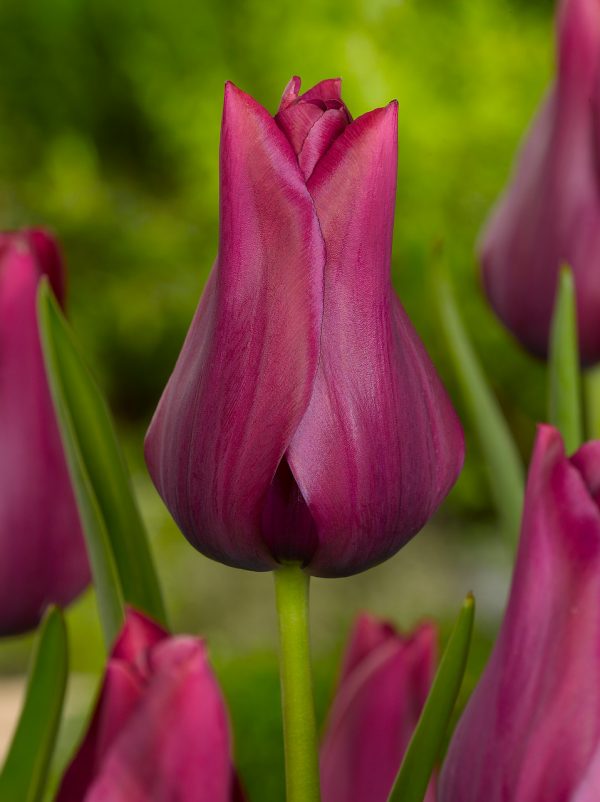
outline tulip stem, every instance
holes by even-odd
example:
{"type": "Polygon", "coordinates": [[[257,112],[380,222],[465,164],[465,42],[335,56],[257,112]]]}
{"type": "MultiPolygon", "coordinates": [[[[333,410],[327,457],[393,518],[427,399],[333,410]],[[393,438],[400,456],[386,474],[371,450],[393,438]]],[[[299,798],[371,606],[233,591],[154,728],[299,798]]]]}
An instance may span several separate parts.
{"type": "Polygon", "coordinates": [[[275,573],[275,581],[280,640],[280,666],[285,757],[287,802],[320,802],[320,791],[316,723],[314,708],[309,638],[309,578],[298,564],[281,566],[275,573]]]}

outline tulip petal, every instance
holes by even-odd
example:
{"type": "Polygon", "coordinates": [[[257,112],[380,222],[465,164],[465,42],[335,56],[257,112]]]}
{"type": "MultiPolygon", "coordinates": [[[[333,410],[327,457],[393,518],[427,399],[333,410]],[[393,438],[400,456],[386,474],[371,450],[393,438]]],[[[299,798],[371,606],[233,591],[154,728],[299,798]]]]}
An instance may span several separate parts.
{"type": "Polygon", "coordinates": [[[86,792],[101,770],[102,764],[113,741],[123,728],[142,696],[143,686],[140,679],[125,662],[111,661],[107,667],[102,689],[91,723],[83,741],[62,780],[55,802],[79,802],[85,799],[86,792]]]}
{"type": "Polygon", "coordinates": [[[341,91],[341,78],[334,78],[332,79],[325,79],[319,82],[300,96],[302,100],[309,101],[320,100],[324,101],[335,100],[342,102],[341,91]]]}
{"type": "Polygon", "coordinates": [[[598,200],[599,167],[597,154],[600,110],[600,9],[596,0],[568,0],[563,3],[558,32],[558,52],[559,70],[556,83],[543,103],[519,154],[510,185],[495,209],[483,233],[479,249],[486,292],[497,315],[529,350],[543,358],[547,352],[559,268],[565,263],[572,267],[576,283],[581,362],[590,364],[600,358],[600,329],[597,324],[600,301],[600,204],[598,200]]]}
{"type": "MultiPolygon", "coordinates": [[[[43,265],[43,273],[47,275],[54,293],[60,305],[64,308],[66,291],[66,274],[63,269],[61,257],[55,240],[45,231],[41,229],[32,229],[23,233],[29,246],[36,257],[38,265],[43,265]]],[[[3,237],[0,234],[0,249],[3,237]]]]}
{"type": "Polygon", "coordinates": [[[153,621],[133,608],[128,608],[125,623],[111,653],[112,658],[135,664],[148,649],[162,641],[168,636],[166,631],[153,621]]]}
{"type": "Polygon", "coordinates": [[[92,719],[83,741],[63,778],[56,802],[73,802],[84,799],[86,791],[101,771],[102,764],[112,744],[126,724],[145,692],[145,682],[152,670],[148,663],[148,656],[152,648],[168,637],[167,633],[147,617],[129,607],[121,632],[112,650],[101,690],[92,719]]]}
{"type": "Polygon", "coordinates": [[[153,673],[142,699],[110,749],[98,778],[86,795],[85,802],[191,802],[204,799],[214,802],[231,802],[234,789],[234,777],[231,765],[227,716],[218,686],[208,666],[204,648],[195,638],[175,637],[153,648],[153,673]]]}
{"type": "Polygon", "coordinates": [[[312,129],[315,124],[324,114],[324,110],[320,106],[310,103],[298,103],[284,109],[278,113],[275,119],[278,125],[284,133],[292,145],[296,154],[299,155],[302,150],[303,145],[308,134],[312,129]]]}
{"type": "Polygon", "coordinates": [[[353,629],[343,660],[339,683],[342,684],[355,669],[379,647],[390,641],[394,641],[398,636],[392,624],[382,621],[371,615],[365,613],[358,616],[353,629]]]}
{"type": "Polygon", "coordinates": [[[36,296],[40,278],[47,270],[55,288],[62,294],[63,282],[57,252],[42,232],[23,234],[5,235],[0,239],[0,439],[3,448],[0,463],[0,634],[5,635],[21,632],[36,626],[47,604],[52,602],[64,606],[74,599],[89,583],[89,568],[77,510],[58,429],[43,362],[36,313],[36,296]],[[36,254],[41,256],[45,248],[51,259],[39,263],[36,254]]]}
{"type": "Polygon", "coordinates": [[[340,135],[348,124],[348,117],[344,109],[327,109],[313,125],[304,139],[302,147],[298,155],[299,164],[306,178],[309,178],[318,162],[332,142],[340,135]]]}
{"type": "Polygon", "coordinates": [[[568,461],[559,433],[550,426],[540,426],[529,473],[520,546],[507,612],[493,654],[458,726],[449,749],[441,779],[441,802],[470,802],[476,798],[492,802],[530,802],[534,799],[555,802],[570,799],[591,761],[600,739],[600,687],[597,680],[598,649],[600,641],[600,512],[577,465],[589,457],[589,447],[568,461]]]}
{"type": "Polygon", "coordinates": [[[597,802],[598,798],[598,790],[600,787],[600,746],[596,752],[585,774],[577,788],[575,794],[570,798],[569,802],[597,802]]]}
{"type": "MultiPolygon", "coordinates": [[[[332,706],[321,751],[321,781],[323,802],[386,802],[426,698],[434,672],[436,655],[436,634],[433,626],[425,625],[407,638],[389,631],[384,641],[375,646],[347,673],[343,675],[332,706]]],[[[367,629],[373,630],[373,622],[363,618],[359,621],[345,660],[345,667],[350,663],[358,641],[363,641],[367,629]]],[[[373,633],[377,641],[379,634],[375,628],[373,633]]]]}
{"type": "Polygon", "coordinates": [[[463,442],[461,428],[435,370],[389,283],[397,162],[397,106],[392,104],[359,117],[344,130],[319,162],[308,183],[327,246],[324,310],[320,361],[311,401],[290,445],[287,460],[317,526],[320,544],[310,566],[311,573],[322,576],[340,576],[363,570],[391,556],[426,522],[454,483],[463,461],[463,442]]]}
{"type": "Polygon", "coordinates": [[[280,113],[297,100],[301,85],[301,78],[298,76],[292,76],[292,77],[286,86],[283,93],[278,111],[280,113]]]}
{"type": "Polygon", "coordinates": [[[321,81],[300,96],[301,80],[298,76],[293,76],[284,90],[278,112],[278,116],[286,109],[298,100],[311,101],[329,101],[336,100],[343,104],[341,93],[341,78],[327,79],[321,81]]]}
{"type": "Polygon", "coordinates": [[[277,562],[260,536],[261,506],[289,442],[309,402],[317,366],[322,315],[324,246],[314,208],[292,148],[271,116],[249,96],[229,83],[226,90],[221,147],[221,209],[219,255],[177,364],[154,417],[146,440],[146,457],[152,478],[184,534],[204,553],[230,565],[266,571],[277,562]]]}
{"type": "Polygon", "coordinates": [[[600,52],[598,45],[600,38],[600,6],[596,0],[562,0],[557,26],[559,87],[564,100],[568,102],[575,96],[583,96],[588,100],[590,87],[597,89],[598,72],[600,68],[600,52]]]}

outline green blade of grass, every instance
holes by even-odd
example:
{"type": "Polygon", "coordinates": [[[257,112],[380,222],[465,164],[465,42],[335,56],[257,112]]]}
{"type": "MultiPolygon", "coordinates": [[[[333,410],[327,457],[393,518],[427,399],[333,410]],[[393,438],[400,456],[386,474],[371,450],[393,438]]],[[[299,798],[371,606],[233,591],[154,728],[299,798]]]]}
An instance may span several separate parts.
{"type": "Polygon", "coordinates": [[[560,271],[551,329],[548,369],[549,382],[548,405],[548,421],[558,428],[563,437],[567,453],[573,453],[583,441],[582,407],[575,288],[571,269],[565,266],[560,271]]]}
{"type": "Polygon", "coordinates": [[[127,468],[116,436],[107,405],[76,347],[73,336],[46,281],[41,283],[38,299],[38,317],[47,371],[65,450],[86,537],[106,642],[111,643],[123,622],[123,604],[130,604],[165,625],[165,610],[146,534],[132,490],[127,468]]]}
{"type": "Polygon", "coordinates": [[[503,532],[514,550],[519,534],[524,492],[524,472],[522,462],[511,433],[497,401],[489,386],[484,373],[466,331],[457,306],[451,282],[445,268],[439,265],[435,273],[434,292],[440,323],[473,427],[477,433],[490,475],[491,490],[503,532]]]}
{"type": "Polygon", "coordinates": [[[473,627],[475,604],[473,596],[469,594],[466,598],[446,647],[430,692],[410,742],[391,793],[387,802],[423,802],[427,789],[460,689],[465,671],[473,627]]]}
{"type": "Polygon", "coordinates": [[[48,770],[53,753],[63,706],[68,670],[67,634],[62,614],[58,608],[51,608],[42,623],[29,675],[25,699],[20,718],[5,762],[0,777],[0,799],[4,802],[37,802],[43,798],[48,770]]]}

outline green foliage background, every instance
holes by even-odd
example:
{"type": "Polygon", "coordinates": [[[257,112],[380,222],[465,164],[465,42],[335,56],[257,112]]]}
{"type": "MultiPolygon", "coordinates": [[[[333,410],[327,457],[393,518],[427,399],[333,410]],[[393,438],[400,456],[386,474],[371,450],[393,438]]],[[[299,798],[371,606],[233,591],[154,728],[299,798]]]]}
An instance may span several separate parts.
{"type": "MultiPolygon", "coordinates": [[[[454,277],[466,322],[526,457],[537,420],[544,416],[544,369],[516,346],[491,315],[480,293],[474,252],[478,233],[508,176],[515,150],[551,77],[553,65],[552,1],[540,0],[310,0],[304,3],[261,0],[147,0],[143,3],[103,0],[7,0],[0,3],[0,229],[45,224],[61,237],[70,273],[70,314],[79,338],[109,397],[124,437],[177,626],[191,626],[213,636],[217,666],[232,706],[242,773],[255,799],[282,798],[275,668],[268,638],[265,653],[246,646],[243,635],[227,638],[228,625],[271,632],[274,622],[258,608],[244,626],[244,588],[253,593],[260,578],[240,579],[226,568],[205,569],[169,523],[142,470],[141,437],[177,355],[215,253],[218,222],[218,140],[224,80],[231,79],[273,111],[291,74],[301,74],[306,88],[323,77],[343,76],[345,98],[354,116],[397,97],[400,105],[399,174],[393,269],[394,284],[461,410],[430,298],[431,254],[441,243],[454,277]]],[[[472,579],[464,554],[475,554],[478,567],[498,564],[485,469],[475,439],[467,428],[469,451],[466,468],[441,517],[442,544],[454,536],[456,552],[435,551],[453,559],[437,572],[456,568],[458,585],[467,590],[472,579]]],[[[399,566],[423,565],[423,591],[405,595],[406,569],[384,574],[398,607],[381,602],[372,586],[342,611],[324,590],[316,624],[328,645],[320,662],[319,707],[324,710],[335,658],[353,609],[370,603],[409,624],[415,615],[442,611],[444,602],[427,607],[436,583],[431,545],[396,559],[399,566]]],[[[97,670],[101,659],[97,636],[90,631],[94,605],[89,598],[72,614],[75,668],[97,670]]],[[[7,664],[20,667],[25,647],[16,643],[7,664]]],[[[453,584],[448,617],[461,602],[453,584]]]]}
{"type": "MultiPolygon", "coordinates": [[[[473,254],[476,237],[508,174],[514,152],[549,79],[553,61],[551,2],[506,0],[314,0],[305,3],[228,0],[126,3],[114,0],[5,0],[0,6],[0,226],[46,223],[60,235],[70,267],[72,318],[121,418],[139,424],[147,421],[173,364],[214,256],[217,236],[218,140],[224,80],[233,80],[274,112],[282,89],[292,73],[301,74],[306,87],[326,76],[343,75],[345,97],[355,116],[396,96],[400,102],[399,181],[393,270],[396,287],[446,379],[450,381],[428,298],[428,264],[433,246],[441,241],[456,275],[465,314],[500,394],[514,417],[539,418],[539,367],[519,352],[493,319],[480,297],[473,254]]],[[[464,491],[463,501],[468,507],[480,507],[478,492],[464,491]]]]}

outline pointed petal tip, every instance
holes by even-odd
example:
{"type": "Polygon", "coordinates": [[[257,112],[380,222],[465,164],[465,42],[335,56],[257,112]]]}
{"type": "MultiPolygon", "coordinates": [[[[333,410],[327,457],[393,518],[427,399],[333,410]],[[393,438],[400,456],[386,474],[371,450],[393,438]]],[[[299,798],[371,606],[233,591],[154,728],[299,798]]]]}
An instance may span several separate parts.
{"type": "Polygon", "coordinates": [[[564,456],[565,450],[562,435],[558,429],[549,423],[537,423],[536,430],[535,450],[541,449],[545,451],[552,448],[558,448],[564,456]]]}
{"type": "Polygon", "coordinates": [[[112,657],[133,661],[142,653],[152,646],[168,637],[168,633],[160,626],[146,615],[131,607],[126,607],[125,621],[112,649],[112,657]]]}
{"type": "Polygon", "coordinates": [[[301,78],[297,75],[293,75],[287,84],[282,94],[278,112],[280,112],[284,110],[294,103],[298,97],[301,85],[301,78]]]}

